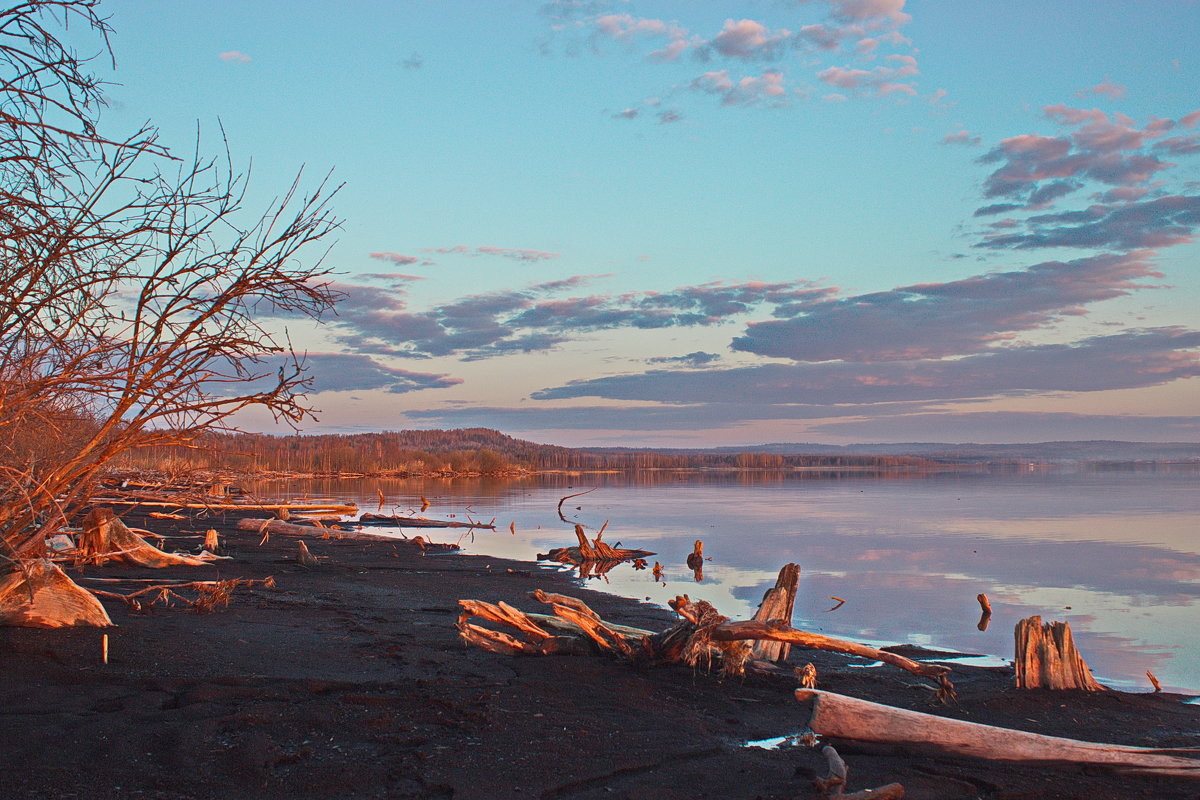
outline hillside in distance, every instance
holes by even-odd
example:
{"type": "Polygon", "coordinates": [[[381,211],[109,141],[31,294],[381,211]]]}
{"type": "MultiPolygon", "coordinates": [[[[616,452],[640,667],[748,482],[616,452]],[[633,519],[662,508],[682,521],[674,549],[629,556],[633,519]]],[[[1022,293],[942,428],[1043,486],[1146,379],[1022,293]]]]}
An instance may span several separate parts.
{"type": "Polygon", "coordinates": [[[165,469],[219,469],[326,474],[388,474],[392,475],[495,474],[554,470],[737,469],[782,469],[805,468],[869,470],[920,470],[979,464],[1157,462],[1200,464],[1200,443],[1156,443],[1105,441],[1016,444],[970,444],[928,443],[829,445],[805,443],[772,443],[753,446],[681,449],[653,448],[573,448],[532,442],[486,428],[467,428],[314,435],[217,434],[206,437],[197,448],[149,448],[125,460],[123,467],[165,469]]]}

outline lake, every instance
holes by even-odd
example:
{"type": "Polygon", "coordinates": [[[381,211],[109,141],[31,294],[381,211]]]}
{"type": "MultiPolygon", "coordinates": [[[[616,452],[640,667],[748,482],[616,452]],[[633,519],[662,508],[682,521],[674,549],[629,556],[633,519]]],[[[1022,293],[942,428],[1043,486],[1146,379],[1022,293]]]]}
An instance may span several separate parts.
{"type": "Polygon", "coordinates": [[[564,495],[593,490],[562,504],[566,519],[586,525],[590,536],[606,521],[605,542],[655,551],[664,569],[662,582],[626,563],[585,583],[590,587],[660,604],[681,593],[709,601],[730,618],[748,618],[786,561],[802,567],[794,620],[796,627],[877,644],[908,643],[1012,659],[1015,621],[1033,615],[1070,622],[1079,649],[1100,681],[1121,689],[1150,690],[1147,669],[1168,689],[1200,692],[1200,470],[1038,471],[1005,474],[951,473],[892,476],[795,472],[541,475],[515,479],[377,479],[274,482],[251,487],[264,496],[354,498],[364,511],[377,511],[381,491],[386,514],[419,512],[422,495],[431,502],[426,517],[496,522],[496,531],[415,531],[439,541],[459,541],[471,553],[530,560],[552,548],[576,544],[572,525],[560,520],[555,506],[564,495]],[[685,562],[696,538],[704,542],[703,580],[697,581],[685,562]],[[978,593],[987,593],[994,612],[987,630],[979,631],[978,593]]]}

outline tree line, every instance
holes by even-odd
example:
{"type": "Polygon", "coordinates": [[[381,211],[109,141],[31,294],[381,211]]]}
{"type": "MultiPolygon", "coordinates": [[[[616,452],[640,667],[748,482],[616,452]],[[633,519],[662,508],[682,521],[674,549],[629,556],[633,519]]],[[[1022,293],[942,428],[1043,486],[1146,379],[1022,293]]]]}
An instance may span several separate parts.
{"type": "Polygon", "coordinates": [[[441,430],[415,430],[346,434],[289,435],[283,436],[237,433],[212,433],[197,439],[193,446],[148,447],[128,452],[118,463],[125,467],[179,471],[189,469],[222,469],[243,472],[286,472],[316,474],[424,475],[439,474],[505,474],[550,470],[617,471],[680,469],[779,469],[812,468],[875,470],[916,469],[932,464],[926,459],[894,455],[741,453],[685,451],[625,450],[574,448],[534,443],[485,428],[441,430]]]}

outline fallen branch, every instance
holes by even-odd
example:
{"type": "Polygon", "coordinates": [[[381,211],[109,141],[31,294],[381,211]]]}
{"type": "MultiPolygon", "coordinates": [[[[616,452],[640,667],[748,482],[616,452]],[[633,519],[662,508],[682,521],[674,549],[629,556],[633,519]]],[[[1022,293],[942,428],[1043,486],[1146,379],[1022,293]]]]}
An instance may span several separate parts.
{"type": "Polygon", "coordinates": [[[594,487],[586,491],[568,495],[560,499],[557,505],[557,511],[559,516],[562,521],[570,523],[570,521],[564,515],[562,509],[563,503],[568,499],[584,495],[595,491],[600,487],[594,487]]]}
{"type": "Polygon", "coordinates": [[[124,594],[96,589],[91,590],[95,595],[123,601],[132,612],[140,613],[148,611],[160,603],[168,607],[175,601],[179,601],[199,611],[211,611],[228,606],[234,590],[240,587],[260,586],[264,588],[273,588],[275,584],[273,577],[259,580],[238,578],[218,581],[196,581],[181,583],[167,583],[150,586],[128,594],[124,594]],[[194,590],[198,595],[193,599],[178,593],[182,590],[194,590]]]}
{"type": "MultiPolygon", "coordinates": [[[[546,654],[545,640],[551,636],[547,628],[556,628],[567,636],[587,639],[599,650],[614,653],[625,660],[679,663],[708,668],[718,665],[727,674],[741,675],[748,667],[767,672],[775,670],[772,664],[753,658],[747,641],[766,640],[871,658],[900,667],[916,675],[934,680],[938,685],[938,697],[945,701],[954,697],[948,666],[917,662],[894,653],[793,628],[785,624],[751,621],[731,622],[706,601],[692,601],[684,594],[669,603],[682,619],[674,626],[659,633],[609,624],[579,599],[537,591],[533,597],[550,605],[553,615],[545,617],[527,614],[503,603],[496,605],[474,600],[460,600],[461,611],[457,626],[465,641],[495,652],[546,654]],[[513,628],[527,637],[525,643],[507,634],[502,637],[491,636],[497,633],[468,622],[473,616],[513,628]]],[[[562,652],[556,643],[553,651],[562,652]]]]}
{"type": "Polygon", "coordinates": [[[1200,758],[1187,758],[1176,754],[1197,753],[1197,749],[1164,749],[1097,743],[1043,735],[952,719],[893,707],[815,689],[796,689],[795,696],[798,701],[812,704],[808,726],[817,735],[850,740],[890,744],[902,750],[919,751],[931,748],[963,756],[1002,761],[1066,762],[1104,765],[1123,771],[1200,778],[1200,758]]]}
{"type": "MultiPolygon", "coordinates": [[[[242,518],[237,525],[238,529],[263,534],[264,538],[271,533],[283,535],[318,536],[328,538],[331,529],[321,528],[314,525],[304,525],[271,519],[242,518]]],[[[395,537],[358,531],[345,531],[339,530],[334,533],[337,538],[370,541],[388,541],[394,544],[413,544],[419,540],[399,539],[395,537]]],[[[461,549],[458,545],[427,542],[421,539],[422,550],[433,550],[441,552],[452,552],[461,549]]]]}

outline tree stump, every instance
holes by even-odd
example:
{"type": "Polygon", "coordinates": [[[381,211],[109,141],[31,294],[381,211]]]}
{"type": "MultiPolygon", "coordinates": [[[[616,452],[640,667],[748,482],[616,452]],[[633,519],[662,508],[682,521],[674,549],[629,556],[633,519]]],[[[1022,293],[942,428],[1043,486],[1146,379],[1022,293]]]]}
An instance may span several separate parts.
{"type": "MultiPolygon", "coordinates": [[[[767,590],[753,620],[763,622],[777,620],[790,627],[792,623],[794,605],[800,573],[800,566],[794,563],[788,563],[781,568],[775,587],[767,590]]],[[[786,661],[790,653],[791,644],[784,642],[760,640],[755,642],[752,648],[753,658],[780,663],[786,661]]]]}
{"type": "Polygon", "coordinates": [[[113,624],[106,611],[94,595],[77,585],[49,559],[33,559],[23,562],[22,568],[15,567],[0,575],[0,626],[13,626],[51,628],[80,625],[107,627],[113,624]]]}
{"type": "Polygon", "coordinates": [[[164,552],[148,543],[140,536],[131,530],[108,507],[96,507],[83,519],[83,530],[78,539],[77,548],[81,557],[102,564],[109,560],[143,567],[158,568],[181,565],[196,566],[206,566],[208,562],[200,558],[188,555],[164,552]]]}
{"type": "Polygon", "coordinates": [[[1040,616],[1033,616],[1018,622],[1015,628],[1015,662],[1017,687],[1025,689],[1044,688],[1053,690],[1080,689],[1087,691],[1100,691],[1105,688],[1095,681],[1086,663],[1075,647],[1069,624],[1065,622],[1055,622],[1043,623],[1040,616]]]}

